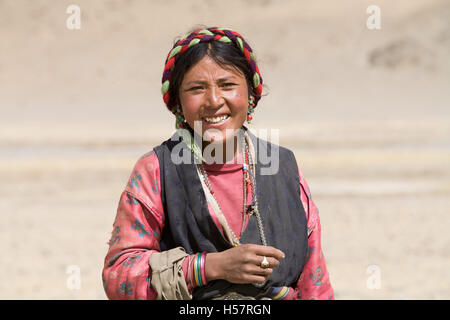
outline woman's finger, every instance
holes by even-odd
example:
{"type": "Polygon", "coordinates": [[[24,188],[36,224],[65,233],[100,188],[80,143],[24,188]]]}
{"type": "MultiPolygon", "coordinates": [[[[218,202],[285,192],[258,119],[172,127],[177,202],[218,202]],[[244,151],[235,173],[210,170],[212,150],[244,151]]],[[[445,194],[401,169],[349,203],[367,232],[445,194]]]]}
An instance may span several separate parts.
{"type": "Polygon", "coordinates": [[[244,261],[246,262],[244,263],[250,263],[256,265],[260,267],[264,267],[264,263],[263,262],[265,257],[265,261],[269,264],[265,267],[278,267],[280,263],[278,259],[272,256],[268,255],[261,255],[261,252],[268,252],[266,251],[258,251],[258,249],[257,249],[253,252],[246,252],[244,261]],[[259,252],[259,254],[257,253],[255,252],[259,252]]]}
{"type": "Polygon", "coordinates": [[[257,255],[260,256],[272,257],[278,260],[282,259],[286,256],[285,255],[282,251],[276,248],[269,246],[257,245],[253,244],[251,245],[247,248],[257,255]]]}
{"type": "Polygon", "coordinates": [[[265,269],[258,267],[260,268],[255,269],[255,270],[254,274],[266,277],[270,276],[273,273],[273,269],[271,268],[265,268],[265,269]]]}
{"type": "Polygon", "coordinates": [[[264,255],[263,257],[259,257],[261,262],[258,265],[262,268],[273,268],[278,267],[280,263],[279,260],[276,259],[271,257],[266,257],[266,261],[268,262],[268,266],[264,266],[262,262],[264,261],[264,255]]]}
{"type": "Polygon", "coordinates": [[[267,277],[266,276],[254,275],[248,275],[246,278],[246,283],[264,283],[267,279],[267,277]]]}

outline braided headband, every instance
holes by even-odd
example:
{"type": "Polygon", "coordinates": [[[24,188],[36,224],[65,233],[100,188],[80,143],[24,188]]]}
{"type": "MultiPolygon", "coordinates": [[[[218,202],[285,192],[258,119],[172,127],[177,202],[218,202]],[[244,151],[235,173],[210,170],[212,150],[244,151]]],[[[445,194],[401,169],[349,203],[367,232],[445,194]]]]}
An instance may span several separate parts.
{"type": "Polygon", "coordinates": [[[177,41],[169,53],[166,59],[162,80],[162,87],[161,91],[163,95],[164,102],[169,110],[170,93],[169,92],[171,73],[173,70],[176,62],[184,52],[193,46],[199,43],[218,41],[226,43],[231,43],[235,45],[241,50],[249,65],[253,76],[253,86],[257,95],[254,102],[256,107],[262,93],[262,78],[250,46],[245,41],[243,37],[238,33],[229,29],[213,27],[214,28],[199,29],[183,37],[177,41]]]}

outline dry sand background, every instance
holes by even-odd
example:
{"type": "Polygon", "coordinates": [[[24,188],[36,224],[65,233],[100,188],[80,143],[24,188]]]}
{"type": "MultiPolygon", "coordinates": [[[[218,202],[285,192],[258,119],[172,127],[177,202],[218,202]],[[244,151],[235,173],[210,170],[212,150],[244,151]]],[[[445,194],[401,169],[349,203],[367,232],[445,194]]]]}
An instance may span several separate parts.
{"type": "Polygon", "coordinates": [[[164,108],[160,94],[160,80],[164,59],[175,38],[198,24],[228,26],[241,32],[253,46],[269,93],[258,106],[252,128],[280,128],[280,143],[294,150],[321,214],[323,248],[337,299],[450,299],[450,293],[450,166],[450,2],[444,0],[238,1],[178,1],[0,0],[0,241],[2,245],[0,281],[0,299],[105,299],[101,279],[101,272],[119,196],[137,158],[171,135],[175,119],[164,108]],[[68,30],[66,8],[71,3],[81,7],[81,30],[68,30]],[[381,30],[368,30],[366,9],[371,3],[381,7],[381,30]],[[82,273],[80,290],[69,290],[67,267],[77,265],[82,273]],[[381,271],[381,288],[374,290],[366,287],[371,264],[381,271]]]}

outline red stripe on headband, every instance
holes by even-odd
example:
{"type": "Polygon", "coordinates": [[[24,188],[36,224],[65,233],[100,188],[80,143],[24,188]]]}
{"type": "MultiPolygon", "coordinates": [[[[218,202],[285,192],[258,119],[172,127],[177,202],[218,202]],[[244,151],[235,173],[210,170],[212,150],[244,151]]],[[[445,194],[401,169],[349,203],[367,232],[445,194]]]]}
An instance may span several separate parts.
{"type": "Polygon", "coordinates": [[[255,87],[255,90],[256,94],[260,96],[262,93],[262,86],[260,83],[256,89],[255,87]]]}
{"type": "Polygon", "coordinates": [[[169,91],[167,91],[163,96],[164,103],[167,105],[169,102],[170,98],[169,91]]]}
{"type": "Polygon", "coordinates": [[[243,39],[243,37],[238,33],[234,31],[229,30],[231,31],[231,33],[240,38],[243,39]]]}
{"type": "Polygon", "coordinates": [[[209,30],[214,31],[215,31],[223,35],[226,34],[221,30],[216,28],[212,28],[209,30]]]}
{"type": "Polygon", "coordinates": [[[244,48],[244,54],[248,62],[249,64],[251,60],[251,58],[248,50],[244,48]]]}
{"type": "Polygon", "coordinates": [[[182,46],[181,51],[180,49],[179,55],[183,54],[189,47],[189,45],[186,45],[182,46]]]}
{"type": "Polygon", "coordinates": [[[175,59],[173,56],[166,64],[165,69],[164,67],[164,71],[166,71],[172,68],[174,64],[175,60],[175,59]]]}

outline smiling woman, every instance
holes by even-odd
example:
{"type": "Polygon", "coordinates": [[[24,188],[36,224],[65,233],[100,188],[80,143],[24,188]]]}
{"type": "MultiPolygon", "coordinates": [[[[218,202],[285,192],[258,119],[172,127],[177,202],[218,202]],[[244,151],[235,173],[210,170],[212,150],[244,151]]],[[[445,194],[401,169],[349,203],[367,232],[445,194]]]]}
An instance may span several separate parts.
{"type": "MultiPolygon", "coordinates": [[[[179,89],[186,74],[193,66],[205,57],[209,57],[218,65],[224,69],[231,69],[239,73],[244,75],[249,90],[248,95],[256,97],[256,102],[260,99],[262,91],[262,79],[250,48],[247,43],[239,42],[242,46],[240,48],[222,39],[231,39],[223,34],[220,39],[211,31],[201,33],[201,29],[198,33],[193,32],[187,37],[178,41],[169,53],[163,75],[163,88],[162,88],[164,100],[168,108],[173,112],[175,106],[179,105],[179,89]],[[258,78],[258,84],[254,86],[253,77],[258,78]],[[210,41],[216,37],[218,41],[210,41]],[[245,56],[242,52],[247,53],[245,56]]],[[[231,35],[237,39],[235,35],[231,33],[231,35]]],[[[227,30],[221,32],[227,32],[227,30]]]]}
{"type": "MultiPolygon", "coordinates": [[[[231,141],[234,152],[227,157],[226,151],[227,143],[234,133],[241,128],[248,115],[248,108],[249,104],[255,105],[260,98],[262,87],[262,81],[249,46],[242,41],[242,47],[248,55],[243,55],[241,49],[237,46],[231,45],[222,39],[229,39],[225,34],[219,39],[216,34],[218,41],[200,41],[208,40],[209,33],[203,33],[199,43],[188,47],[200,38],[194,38],[188,42],[180,42],[189,48],[184,54],[179,53],[168,60],[166,65],[172,65],[171,59],[177,60],[170,73],[170,85],[166,99],[168,108],[177,116],[176,127],[187,127],[186,122],[192,129],[199,128],[198,133],[203,139],[203,149],[211,142],[218,143],[223,147],[223,162],[232,159],[237,151],[237,141],[231,141]],[[253,87],[253,77],[255,73],[260,84],[253,87]],[[247,56],[252,63],[248,61],[247,56]]],[[[169,55],[179,47],[179,45],[173,49],[169,55]]]]}
{"type": "Polygon", "coordinates": [[[249,121],[262,93],[262,79],[251,48],[239,33],[225,28],[197,29],[178,40],[168,54],[162,80],[163,99],[167,107],[176,117],[177,133],[139,159],[121,196],[103,272],[103,284],[108,297],[112,299],[333,299],[333,293],[320,244],[320,220],[308,186],[299,169],[292,151],[256,137],[244,125],[245,120],[249,121]],[[266,174],[267,164],[259,160],[266,154],[276,154],[277,169],[266,174]],[[219,155],[214,155],[212,162],[205,161],[204,155],[212,145],[219,155]],[[180,163],[173,159],[181,155],[186,161],[180,163]]]}
{"type": "Polygon", "coordinates": [[[185,121],[191,128],[201,128],[201,132],[197,133],[203,137],[204,145],[205,148],[209,141],[223,145],[223,149],[224,161],[233,159],[237,151],[237,141],[234,140],[231,142],[234,147],[234,153],[230,155],[231,159],[226,159],[227,141],[232,138],[238,139],[234,133],[240,129],[247,117],[249,99],[255,99],[252,97],[248,98],[248,86],[244,74],[234,69],[229,68],[225,69],[220,66],[209,56],[205,56],[190,69],[185,75],[180,88],[179,99],[185,121]]]}

